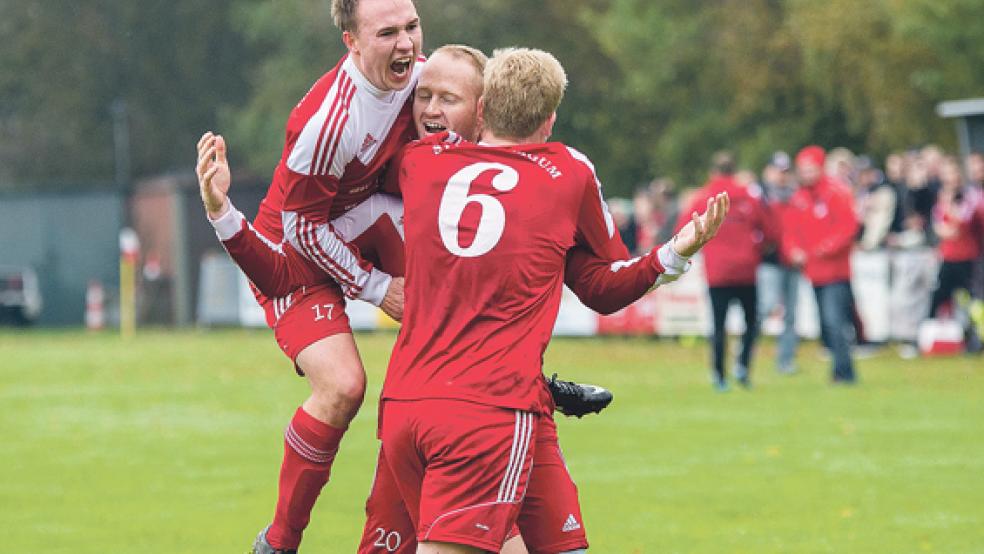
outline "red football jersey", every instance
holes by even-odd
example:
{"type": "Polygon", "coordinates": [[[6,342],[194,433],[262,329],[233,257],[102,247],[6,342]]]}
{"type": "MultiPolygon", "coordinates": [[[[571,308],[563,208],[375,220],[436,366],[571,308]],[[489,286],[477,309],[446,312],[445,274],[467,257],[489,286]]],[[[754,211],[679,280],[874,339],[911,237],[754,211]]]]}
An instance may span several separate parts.
{"type": "Polygon", "coordinates": [[[252,241],[252,248],[236,248],[237,244],[227,244],[230,254],[246,273],[273,279],[268,273],[277,265],[277,257],[283,254],[279,243],[286,242],[338,284],[348,297],[362,299],[377,305],[382,301],[389,284],[389,276],[382,273],[361,257],[357,249],[342,240],[330,222],[377,192],[387,163],[414,135],[412,119],[412,95],[422,63],[416,64],[411,82],[404,90],[382,91],[373,86],[360,72],[351,57],[345,55],[336,67],[321,77],[293,110],[288,120],[283,154],[253,225],[262,241],[252,241]]]}
{"type": "Polygon", "coordinates": [[[404,321],[392,355],[382,395],[383,399],[453,398],[520,410],[540,410],[543,397],[542,356],[551,336],[559,308],[566,252],[578,243],[607,258],[615,226],[601,198],[600,185],[586,156],[560,143],[537,144],[496,147],[466,143],[450,144],[440,135],[410,145],[398,166],[405,209],[406,273],[404,321]]]}

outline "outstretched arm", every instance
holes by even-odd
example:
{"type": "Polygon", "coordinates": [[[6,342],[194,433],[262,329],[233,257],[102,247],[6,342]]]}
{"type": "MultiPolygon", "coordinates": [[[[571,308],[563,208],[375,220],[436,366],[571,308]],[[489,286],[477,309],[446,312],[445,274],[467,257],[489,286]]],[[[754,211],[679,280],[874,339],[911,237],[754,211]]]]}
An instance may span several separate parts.
{"type": "MultiPolygon", "coordinates": [[[[272,298],[284,297],[299,286],[309,286],[327,282],[331,279],[312,261],[303,256],[289,244],[275,244],[254,229],[231,203],[228,194],[231,184],[231,173],[227,158],[227,146],[222,136],[207,131],[198,142],[198,163],[196,168],[202,201],[209,219],[225,249],[254,285],[265,295],[272,298]]],[[[394,319],[402,319],[403,297],[403,278],[396,278],[391,281],[380,307],[394,319]]]]}
{"type": "Polygon", "coordinates": [[[730,202],[726,194],[709,200],[707,210],[685,225],[671,243],[655,248],[643,256],[630,258],[626,248],[617,234],[611,237],[603,256],[584,246],[576,246],[568,252],[565,269],[565,282],[586,306],[602,314],[611,314],[633,303],[655,287],[676,280],[688,267],[690,254],[685,256],[682,252],[695,252],[714,236],[723,221],[730,202]]]}
{"type": "Polygon", "coordinates": [[[325,279],[313,268],[307,268],[307,261],[291,249],[285,250],[282,245],[274,243],[255,231],[242,214],[232,204],[228,195],[231,184],[231,173],[227,157],[227,148],[224,137],[207,131],[198,142],[198,162],[196,168],[201,198],[208,217],[225,249],[250,280],[264,295],[275,298],[284,296],[301,284],[311,284],[325,279]]]}

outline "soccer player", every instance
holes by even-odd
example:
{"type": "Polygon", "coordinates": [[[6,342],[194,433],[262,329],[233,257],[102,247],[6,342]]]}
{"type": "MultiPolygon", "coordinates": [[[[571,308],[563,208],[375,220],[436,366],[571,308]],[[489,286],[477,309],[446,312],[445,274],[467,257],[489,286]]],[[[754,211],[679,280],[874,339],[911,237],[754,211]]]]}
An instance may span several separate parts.
{"type": "MultiPolygon", "coordinates": [[[[309,382],[311,394],[296,412],[285,432],[285,452],[280,474],[278,502],[273,522],[257,539],[271,551],[291,552],[299,545],[312,508],[329,475],[341,439],[363,400],[366,376],[343,308],[346,297],[367,300],[399,320],[402,309],[402,279],[387,275],[360,256],[358,249],[341,238],[331,221],[374,194],[386,163],[412,136],[411,100],[423,39],[419,18],[411,0],[332,0],[332,16],[349,51],[336,66],[317,81],[292,112],[287,123],[285,148],[267,195],[252,226],[232,219],[261,239],[264,250],[236,259],[244,268],[269,266],[268,257],[280,257],[286,244],[331,278],[314,286],[296,288],[287,295],[275,298],[256,292],[279,345],[309,382]]],[[[226,204],[225,211],[209,212],[211,219],[224,221],[230,212],[226,204]]]]}
{"type": "MultiPolygon", "coordinates": [[[[557,431],[550,409],[545,409],[536,431],[536,457],[533,462],[531,487],[526,491],[526,502],[538,508],[530,514],[522,536],[507,540],[501,552],[513,554],[526,552],[522,540],[531,552],[559,552],[585,547],[587,543],[576,492],[568,474],[558,442],[557,431]]],[[[419,136],[426,138],[447,130],[459,132],[474,141],[480,126],[477,116],[478,100],[483,88],[482,79],[486,58],[481,52],[465,46],[449,45],[438,49],[430,56],[418,82],[414,106],[414,118],[419,136]]],[[[607,244],[621,260],[613,265],[582,247],[575,247],[568,255],[564,276],[567,283],[590,306],[604,310],[620,309],[649,290],[662,271],[656,262],[658,255],[655,250],[644,258],[626,261],[629,254],[616,233],[607,244]]],[[[359,554],[405,553],[414,552],[416,544],[413,522],[401,500],[389,464],[381,450],[371,493],[366,506],[367,519],[359,554]]]]}
{"type": "MultiPolygon", "coordinates": [[[[566,252],[577,243],[602,256],[615,230],[600,198],[600,185],[586,156],[561,144],[547,142],[567,79],[559,63],[547,53],[531,50],[498,51],[486,68],[484,93],[478,110],[484,121],[482,144],[449,144],[444,136],[427,138],[407,148],[400,163],[400,187],[404,198],[407,284],[403,324],[389,365],[382,395],[381,447],[417,533],[419,554],[498,551],[514,521],[525,532],[533,507],[522,501],[530,483],[540,418],[550,404],[540,365],[558,311],[566,252]]],[[[677,273],[716,231],[728,207],[726,194],[708,200],[708,211],[684,227],[667,249],[677,273]]]]}
{"type": "MultiPolygon", "coordinates": [[[[486,57],[479,51],[464,46],[447,46],[437,50],[422,73],[414,108],[414,118],[418,133],[423,136],[449,128],[462,130],[473,140],[478,130],[477,103],[482,87],[482,71],[486,57]]],[[[568,257],[567,271],[568,283],[589,306],[604,312],[620,309],[646,292],[663,271],[655,251],[646,256],[627,261],[628,252],[615,234],[611,246],[618,263],[602,259],[578,247],[568,257]]],[[[219,236],[232,235],[224,243],[234,255],[267,248],[254,232],[242,232],[245,225],[243,216],[228,204],[227,193],[230,181],[222,137],[205,136],[199,146],[200,156],[199,175],[209,174],[209,178],[201,180],[203,199],[210,213],[226,213],[215,222],[219,236]],[[224,222],[232,223],[230,230],[222,227],[224,222]]],[[[358,243],[365,235],[354,236],[381,213],[380,221],[399,222],[402,218],[402,205],[394,212],[393,199],[385,200],[383,195],[376,195],[333,221],[335,228],[344,239],[358,243]],[[389,210],[376,210],[378,206],[387,206],[389,210]]],[[[560,381],[550,381],[559,409],[568,415],[598,409],[598,401],[585,393],[586,387],[573,387],[560,381]]],[[[304,268],[305,260],[287,244],[281,247],[283,255],[274,256],[271,262],[274,266],[296,265],[295,278],[310,279],[299,284],[313,285],[320,279],[317,269],[304,268]]],[[[551,418],[545,418],[546,429],[542,434],[542,442],[549,445],[555,453],[553,458],[545,458],[542,465],[566,472],[557,444],[556,428],[551,418]]],[[[380,519],[391,544],[400,536],[383,512],[380,519]]],[[[537,534],[534,540],[556,542],[556,538],[546,532],[537,534]]],[[[560,491],[543,490],[544,497],[564,498],[560,491]]],[[[562,533],[563,519],[572,515],[565,511],[556,526],[556,533],[562,533]]],[[[249,275],[254,281],[271,285],[264,275],[249,275]]],[[[273,268],[272,274],[288,275],[290,270],[273,268]]],[[[402,274],[402,257],[398,267],[389,266],[395,274],[402,274]]],[[[578,536],[569,529],[560,540],[578,536]]],[[[385,507],[391,502],[386,500],[376,504],[385,507]]]]}

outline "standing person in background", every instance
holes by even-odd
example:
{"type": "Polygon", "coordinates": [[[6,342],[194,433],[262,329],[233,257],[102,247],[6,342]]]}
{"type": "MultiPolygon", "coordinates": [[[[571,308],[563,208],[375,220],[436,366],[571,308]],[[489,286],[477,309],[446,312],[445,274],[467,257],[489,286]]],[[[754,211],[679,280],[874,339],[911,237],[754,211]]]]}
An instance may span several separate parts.
{"type": "Polygon", "coordinates": [[[907,178],[908,194],[907,210],[910,216],[915,216],[914,226],[922,223],[926,244],[933,245],[937,241],[931,225],[931,214],[936,202],[940,186],[938,175],[939,169],[935,149],[926,147],[922,152],[915,155],[910,166],[907,178]]]}
{"type": "Polygon", "coordinates": [[[903,231],[906,207],[905,162],[904,157],[896,152],[886,157],[885,164],[885,182],[892,190],[895,200],[895,211],[889,230],[889,234],[886,238],[886,246],[892,247],[900,246],[900,235],[903,231]]]}
{"type": "Polygon", "coordinates": [[[846,147],[838,147],[830,150],[825,159],[824,171],[827,176],[838,181],[847,186],[853,189],[856,183],[857,177],[856,165],[857,159],[854,153],[846,147]]]}
{"type": "MultiPolygon", "coordinates": [[[[970,189],[976,189],[984,198],[984,152],[973,152],[966,157],[966,172],[970,189]]],[[[980,300],[984,300],[984,247],[982,251],[975,263],[971,292],[974,298],[980,300]]],[[[984,199],[979,204],[978,209],[981,214],[982,219],[984,219],[984,199]]]]}
{"type": "MultiPolygon", "coordinates": [[[[780,246],[782,231],[781,225],[777,225],[777,232],[773,242],[766,244],[761,263],[757,271],[757,279],[759,302],[759,316],[762,320],[779,307],[782,307],[783,328],[778,341],[777,362],[777,369],[780,373],[789,374],[796,372],[795,357],[798,341],[798,337],[795,327],[795,318],[800,276],[799,271],[780,256],[780,246]]],[[[775,153],[763,171],[763,198],[772,221],[781,223],[781,215],[796,190],[796,182],[791,173],[791,160],[787,153],[780,151],[775,153]]]]}
{"type": "Polygon", "coordinates": [[[633,210],[636,232],[634,253],[647,251],[657,245],[657,238],[659,225],[655,218],[652,194],[648,185],[643,184],[637,187],[633,196],[633,210]]]}
{"type": "Polygon", "coordinates": [[[732,301],[738,301],[742,308],[746,326],[741,343],[741,349],[734,367],[734,374],[739,383],[747,388],[750,384],[750,365],[754,344],[758,334],[756,271],[764,242],[775,234],[774,227],[770,224],[766,210],[760,199],[761,192],[758,186],[744,187],[735,179],[736,163],[734,156],[729,152],[722,151],[714,154],[710,180],[692,195],[688,209],[682,211],[676,227],[680,229],[690,221],[690,215],[720,193],[727,193],[731,200],[731,210],[723,224],[717,240],[710,242],[704,250],[705,267],[713,316],[712,356],[714,388],[719,391],[729,390],[724,365],[726,350],[725,316],[732,301]]]}
{"type": "Polygon", "coordinates": [[[981,256],[984,221],[980,207],[982,194],[978,189],[964,185],[959,165],[954,158],[946,158],[940,165],[941,187],[937,203],[932,211],[934,231],[940,240],[937,249],[941,260],[936,287],[933,293],[929,316],[934,317],[942,306],[952,300],[954,292],[959,289],[970,290],[974,262],[981,256]]]}
{"type": "Polygon", "coordinates": [[[782,213],[782,254],[796,267],[800,268],[812,282],[820,315],[822,333],[832,354],[832,379],[834,383],[852,384],[857,381],[847,331],[850,327],[853,300],[850,285],[851,272],[850,257],[858,227],[853,204],[852,191],[823,173],[825,153],[820,146],[807,146],[796,155],[796,166],[800,187],[792,197],[788,206],[782,213]]]}
{"type": "Polygon", "coordinates": [[[612,198],[608,200],[609,207],[618,233],[623,242],[630,253],[636,253],[637,226],[631,201],[623,198],[612,198]]]}
{"type": "Polygon", "coordinates": [[[663,244],[673,236],[680,209],[675,182],[669,178],[656,178],[649,184],[650,197],[654,214],[654,221],[659,225],[656,234],[656,244],[663,244]]]}
{"type": "Polygon", "coordinates": [[[862,156],[858,175],[856,191],[856,199],[862,231],[859,241],[862,249],[867,250],[873,250],[885,247],[889,242],[888,238],[892,232],[898,210],[897,193],[893,185],[886,180],[882,171],[872,165],[870,159],[862,156]]]}

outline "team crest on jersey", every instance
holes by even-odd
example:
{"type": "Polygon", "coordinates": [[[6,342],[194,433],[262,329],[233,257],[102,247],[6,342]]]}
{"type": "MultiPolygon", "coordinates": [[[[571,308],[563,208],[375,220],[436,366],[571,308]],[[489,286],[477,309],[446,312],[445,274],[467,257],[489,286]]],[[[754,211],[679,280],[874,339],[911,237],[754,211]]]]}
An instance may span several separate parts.
{"type": "Polygon", "coordinates": [[[359,152],[359,156],[361,156],[365,153],[378,142],[376,138],[372,136],[371,132],[367,134],[360,148],[359,152]]]}

